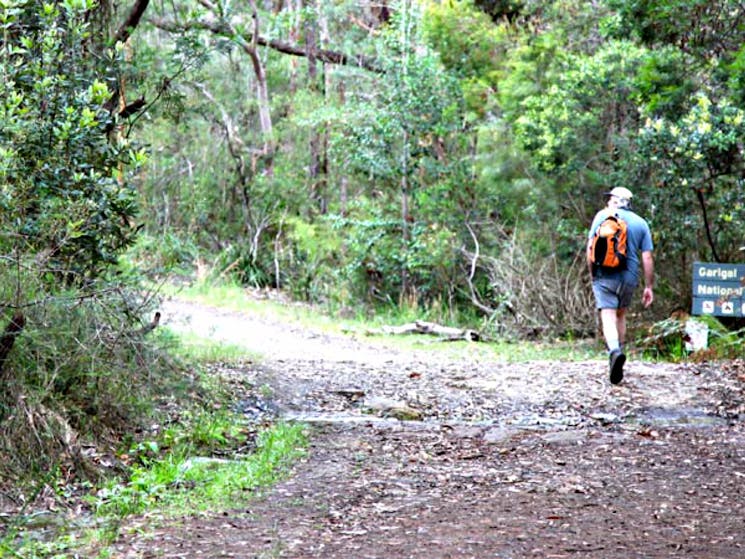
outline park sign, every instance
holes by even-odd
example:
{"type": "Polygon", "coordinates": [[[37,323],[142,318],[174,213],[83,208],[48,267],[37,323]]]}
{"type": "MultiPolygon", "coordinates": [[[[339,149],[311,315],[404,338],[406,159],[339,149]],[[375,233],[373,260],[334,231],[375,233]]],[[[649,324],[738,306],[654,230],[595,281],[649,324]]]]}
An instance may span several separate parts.
{"type": "Polygon", "coordinates": [[[745,316],[745,264],[731,264],[694,262],[693,267],[693,292],[692,315],[705,315],[739,317],[745,316]]]}

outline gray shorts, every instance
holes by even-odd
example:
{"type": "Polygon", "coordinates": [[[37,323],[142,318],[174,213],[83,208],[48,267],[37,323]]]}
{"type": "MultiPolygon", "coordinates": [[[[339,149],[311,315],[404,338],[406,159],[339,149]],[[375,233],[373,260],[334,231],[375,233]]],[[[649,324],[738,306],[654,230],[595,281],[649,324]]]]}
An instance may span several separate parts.
{"type": "Polygon", "coordinates": [[[601,277],[593,280],[592,285],[593,291],[598,309],[616,309],[627,308],[630,306],[636,285],[625,282],[621,279],[601,277]]]}

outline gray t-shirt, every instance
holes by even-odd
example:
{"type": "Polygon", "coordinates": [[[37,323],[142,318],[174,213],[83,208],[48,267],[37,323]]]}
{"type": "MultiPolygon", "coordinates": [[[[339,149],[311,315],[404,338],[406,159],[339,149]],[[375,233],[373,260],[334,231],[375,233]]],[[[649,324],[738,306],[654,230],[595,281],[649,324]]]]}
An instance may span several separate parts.
{"type": "Polygon", "coordinates": [[[627,269],[622,272],[615,272],[599,269],[596,277],[615,277],[622,276],[621,279],[626,283],[637,285],[641,266],[640,253],[653,250],[653,243],[650,230],[646,221],[629,209],[621,208],[614,210],[606,208],[596,213],[589,231],[588,240],[592,238],[603,220],[609,215],[617,215],[627,223],[627,269]]]}

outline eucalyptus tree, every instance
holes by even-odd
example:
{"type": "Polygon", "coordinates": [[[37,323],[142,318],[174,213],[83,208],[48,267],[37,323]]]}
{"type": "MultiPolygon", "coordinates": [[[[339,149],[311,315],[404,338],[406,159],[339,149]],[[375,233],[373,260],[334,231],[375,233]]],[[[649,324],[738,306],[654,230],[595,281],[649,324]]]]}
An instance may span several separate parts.
{"type": "MultiPolygon", "coordinates": [[[[376,198],[378,191],[386,194],[372,211],[381,224],[396,221],[382,236],[396,241],[383,250],[385,264],[357,278],[362,286],[368,279],[382,273],[392,286],[385,296],[395,299],[410,287],[411,268],[424,268],[410,256],[427,224],[442,219],[443,209],[437,217],[416,209],[420,197],[427,197],[430,211],[434,209],[432,190],[419,187],[434,182],[433,174],[447,175],[443,167],[460,165],[460,154],[450,158],[449,150],[463,151],[456,133],[461,130],[459,95],[430,50],[427,54],[420,35],[421,12],[413,2],[394,3],[385,14],[372,5],[292,3],[268,9],[266,4],[202,1],[159,12],[149,20],[175,38],[191,36],[205,45],[213,58],[200,76],[192,75],[187,85],[207,102],[200,104],[194,96],[189,102],[197,112],[219,126],[220,136],[211,149],[223,143],[232,158],[236,188],[220,184],[231,179],[224,169],[216,168],[202,180],[213,179],[211,192],[227,191],[228,206],[242,209],[232,241],[227,227],[217,231],[219,221],[209,220],[216,244],[232,254],[224,264],[247,273],[245,277],[281,285],[304,284],[303,262],[324,260],[322,267],[331,275],[341,270],[363,269],[354,258],[341,267],[330,249],[322,257],[318,250],[309,255],[302,235],[336,226],[376,198]],[[250,61],[248,76],[244,69],[243,56],[250,61]],[[231,76],[221,82],[219,74],[231,76]],[[305,72],[299,74],[297,60],[305,72]]],[[[348,223],[344,231],[351,236],[349,246],[355,246],[357,230],[348,223]]],[[[214,215],[227,215],[227,208],[214,205],[208,211],[214,215]]],[[[306,264],[316,277],[320,269],[306,264]]],[[[374,216],[360,216],[357,225],[374,216]]]]}

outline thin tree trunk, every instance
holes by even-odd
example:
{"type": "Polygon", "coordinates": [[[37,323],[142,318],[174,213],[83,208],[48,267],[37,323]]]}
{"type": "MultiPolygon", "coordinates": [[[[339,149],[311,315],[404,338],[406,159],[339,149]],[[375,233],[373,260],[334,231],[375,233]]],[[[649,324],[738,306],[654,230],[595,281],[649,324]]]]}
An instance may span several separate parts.
{"type": "Polygon", "coordinates": [[[263,171],[266,176],[273,177],[273,164],[275,148],[268,89],[265,70],[258,52],[260,24],[256,0],[248,0],[252,11],[253,30],[249,41],[228,22],[221,17],[221,11],[211,0],[199,0],[199,4],[211,11],[214,17],[221,21],[221,25],[212,30],[223,34],[228,33],[248,56],[251,62],[256,82],[256,93],[260,126],[263,142],[262,157],[264,165],[263,171]]]}
{"type": "MultiPolygon", "coordinates": [[[[323,183],[322,188],[324,195],[324,206],[321,213],[326,213],[328,209],[328,201],[329,195],[328,188],[330,181],[330,172],[328,151],[329,145],[329,130],[328,126],[324,126],[324,130],[321,136],[321,167],[320,171],[323,183]]],[[[320,5],[317,14],[319,28],[320,46],[322,47],[329,44],[330,38],[327,19],[322,5],[320,5]]],[[[327,101],[329,93],[332,87],[331,76],[331,66],[321,59],[321,64],[323,91],[324,100],[327,101]]]]}
{"type": "Polygon", "coordinates": [[[696,193],[702,212],[703,220],[708,242],[715,262],[721,262],[714,240],[712,236],[704,197],[703,190],[699,188],[696,188],[696,193]]]}
{"type": "MultiPolygon", "coordinates": [[[[346,160],[345,161],[345,165],[342,171],[339,183],[340,193],[339,191],[340,208],[341,215],[347,215],[348,205],[348,182],[346,160]]],[[[345,85],[342,79],[340,80],[338,86],[339,100],[339,104],[342,108],[345,104],[346,97],[345,92],[345,85]]]]}
{"type": "MultiPolygon", "coordinates": [[[[320,163],[320,150],[321,140],[317,129],[312,129],[309,145],[310,158],[309,169],[310,195],[318,207],[320,212],[323,214],[325,205],[324,198],[325,194],[322,187],[320,163]]],[[[304,30],[305,43],[307,51],[308,69],[308,75],[310,86],[310,90],[316,94],[320,93],[318,83],[318,63],[315,53],[317,51],[318,35],[317,25],[315,19],[306,22],[304,30]]],[[[306,6],[310,8],[316,8],[314,0],[308,0],[306,6]]]]}
{"type": "MultiPolygon", "coordinates": [[[[409,183],[408,178],[409,136],[407,131],[404,131],[403,140],[403,148],[401,174],[401,210],[403,249],[404,253],[408,253],[410,241],[410,232],[409,223],[411,219],[409,207],[409,183]]],[[[409,292],[409,279],[407,266],[404,264],[401,270],[402,295],[406,296],[409,292]]]]}
{"type": "Polygon", "coordinates": [[[259,22],[259,18],[255,0],[249,0],[253,13],[254,29],[251,43],[243,42],[244,46],[244,50],[250,57],[253,67],[257,83],[257,94],[260,124],[263,138],[264,148],[263,146],[265,168],[264,172],[268,177],[273,177],[273,163],[275,147],[274,148],[273,129],[270,108],[269,96],[266,77],[265,70],[258,53],[259,22]]]}
{"type": "MultiPolygon", "coordinates": [[[[299,44],[302,16],[303,0],[289,0],[289,8],[292,14],[292,23],[289,32],[289,39],[295,44],[299,44]]],[[[299,61],[297,57],[293,57],[290,61],[289,92],[292,97],[298,89],[298,71],[299,61]]]]}

